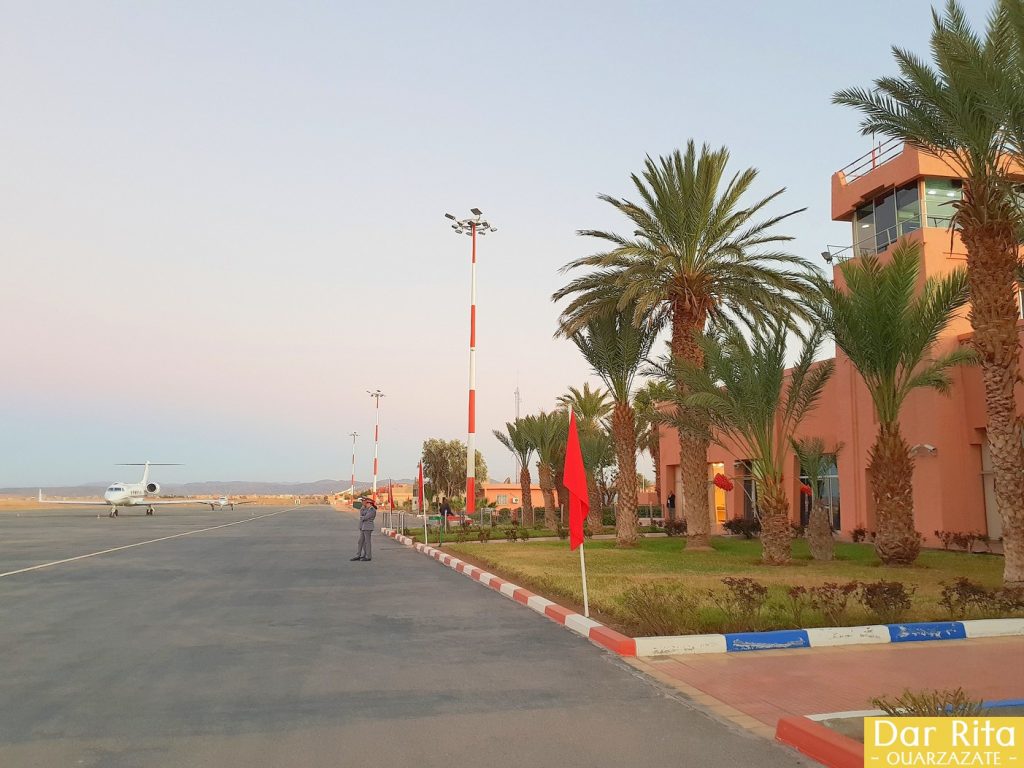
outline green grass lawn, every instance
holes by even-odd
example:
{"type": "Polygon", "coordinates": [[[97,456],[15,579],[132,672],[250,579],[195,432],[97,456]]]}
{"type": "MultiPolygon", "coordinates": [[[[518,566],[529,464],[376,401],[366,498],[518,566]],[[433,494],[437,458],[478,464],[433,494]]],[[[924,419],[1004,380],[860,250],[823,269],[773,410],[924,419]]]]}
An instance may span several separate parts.
{"type": "MultiPolygon", "coordinates": [[[[653,583],[676,589],[696,601],[695,608],[676,620],[676,634],[822,626],[830,624],[820,612],[806,608],[797,625],[788,607],[787,589],[792,586],[814,587],[827,582],[858,582],[897,581],[915,589],[910,610],[902,617],[903,621],[949,620],[951,615],[938,602],[943,584],[962,576],[991,589],[1000,587],[1003,561],[999,556],[924,550],[913,567],[882,567],[870,544],[836,543],[836,559],[828,563],[812,560],[805,540],[793,541],[794,562],[786,566],[762,565],[760,541],[718,537],[713,540],[714,552],[685,552],[680,538],[648,538],[632,549],[617,549],[612,541],[590,541],[586,546],[590,607],[616,628],[636,634],[650,634],[642,617],[626,593],[637,584],[653,583]],[[709,589],[724,595],[723,577],[750,577],[769,588],[768,602],[754,622],[744,622],[720,609],[719,602],[708,595],[709,589]]],[[[570,552],[565,542],[530,542],[498,545],[473,543],[446,545],[444,549],[481,564],[501,576],[552,599],[578,606],[582,603],[578,553],[570,552]]],[[[840,625],[879,624],[879,619],[852,597],[840,625]]],[[[973,614],[966,618],[997,615],[990,612],[973,614]]]]}

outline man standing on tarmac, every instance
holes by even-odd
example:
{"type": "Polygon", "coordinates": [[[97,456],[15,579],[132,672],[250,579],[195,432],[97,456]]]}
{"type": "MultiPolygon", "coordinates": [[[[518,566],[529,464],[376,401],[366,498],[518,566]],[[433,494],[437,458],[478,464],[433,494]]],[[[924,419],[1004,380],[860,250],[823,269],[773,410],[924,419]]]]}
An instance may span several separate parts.
{"type": "Polygon", "coordinates": [[[350,561],[371,561],[371,535],[374,528],[374,521],[377,512],[376,505],[372,497],[364,496],[359,501],[360,523],[359,527],[360,533],[359,543],[356,556],[350,561]]]}

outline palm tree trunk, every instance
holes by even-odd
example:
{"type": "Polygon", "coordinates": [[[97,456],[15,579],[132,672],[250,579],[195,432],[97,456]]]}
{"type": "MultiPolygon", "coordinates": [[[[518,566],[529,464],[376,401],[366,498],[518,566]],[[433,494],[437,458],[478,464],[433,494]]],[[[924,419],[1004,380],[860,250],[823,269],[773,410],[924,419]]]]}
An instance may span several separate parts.
{"type": "Polygon", "coordinates": [[[637,509],[636,436],[635,415],[631,406],[626,402],[617,402],[612,413],[612,433],[618,468],[618,493],[616,503],[616,541],[618,546],[634,546],[638,540],[637,509]]]}
{"type": "Polygon", "coordinates": [[[590,507],[586,521],[591,531],[597,532],[603,524],[601,496],[600,490],[595,477],[593,473],[587,472],[587,480],[588,496],[590,507]]]}
{"type": "Polygon", "coordinates": [[[660,511],[662,511],[661,471],[660,464],[660,432],[657,427],[652,427],[655,431],[649,446],[649,452],[651,456],[654,470],[654,480],[656,499],[660,511]]]}
{"type": "Polygon", "coordinates": [[[765,563],[776,565],[788,564],[791,559],[792,530],[789,519],[789,505],[787,496],[781,483],[777,481],[760,484],[757,497],[758,507],[761,523],[762,558],[765,563]]]}
{"type": "Polygon", "coordinates": [[[535,520],[535,515],[532,502],[531,477],[529,469],[526,463],[522,464],[520,474],[522,520],[518,521],[523,524],[529,519],[531,527],[535,520]]]}
{"type": "MultiPolygon", "coordinates": [[[[707,454],[710,443],[701,437],[679,431],[682,499],[678,500],[687,524],[687,550],[710,550],[710,517],[708,501],[707,472],[707,454]]],[[[672,354],[675,359],[684,360],[703,367],[703,353],[697,341],[704,328],[707,313],[690,307],[682,300],[676,300],[673,309],[672,334],[672,354]]],[[[681,393],[685,393],[685,385],[677,380],[676,385],[681,393]]]]}
{"type": "Polygon", "coordinates": [[[920,550],[920,537],[915,529],[913,508],[912,479],[914,465],[909,446],[903,437],[898,424],[881,426],[869,456],[869,466],[875,510],[877,531],[875,545],[877,554],[885,565],[908,565],[914,562],[920,550]]]}
{"type": "Polygon", "coordinates": [[[557,528],[558,518],[553,491],[554,485],[553,472],[551,466],[547,462],[539,461],[537,465],[538,469],[540,485],[545,503],[544,515],[546,528],[553,530],[557,528]]]}
{"type": "Polygon", "coordinates": [[[968,253],[968,278],[971,301],[970,319],[974,333],[974,346],[979,353],[986,400],[987,422],[986,434],[991,453],[996,506],[1002,519],[1004,555],[1004,583],[1008,586],[1024,586],[1024,444],[1021,419],[1017,414],[1014,389],[1019,379],[1020,344],[1017,326],[1017,310],[1014,288],[1018,251],[1013,226],[997,221],[979,226],[964,226],[962,233],[968,253]]]}
{"type": "Polygon", "coordinates": [[[832,561],[834,553],[834,543],[833,534],[828,512],[817,496],[815,496],[809,518],[807,537],[812,558],[816,560],[832,561]]]}

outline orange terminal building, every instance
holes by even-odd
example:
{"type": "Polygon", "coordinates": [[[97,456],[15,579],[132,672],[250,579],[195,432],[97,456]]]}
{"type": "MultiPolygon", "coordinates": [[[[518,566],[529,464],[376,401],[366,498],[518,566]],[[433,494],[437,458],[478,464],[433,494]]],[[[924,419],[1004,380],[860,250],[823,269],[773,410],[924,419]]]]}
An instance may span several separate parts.
{"type": "MultiPolygon", "coordinates": [[[[921,280],[966,266],[966,251],[958,233],[950,229],[954,202],[961,198],[962,180],[944,161],[902,142],[888,141],[831,176],[831,210],[833,221],[849,222],[852,234],[850,246],[831,246],[823,255],[832,266],[834,278],[841,281],[837,263],[875,253],[884,260],[900,237],[921,244],[921,280]]],[[[901,414],[901,430],[912,447],[915,466],[913,480],[916,528],[928,545],[936,545],[935,531],[978,532],[996,540],[1002,535],[995,503],[986,435],[986,415],[981,373],[977,367],[962,367],[952,370],[953,387],[947,396],[929,389],[911,393],[901,414]]],[[[818,491],[832,515],[834,529],[848,536],[856,529],[876,530],[867,456],[878,432],[872,401],[856,370],[842,352],[837,350],[833,375],[817,408],[803,421],[797,436],[819,436],[830,447],[843,444],[837,458],[818,491]]],[[[712,444],[707,457],[709,512],[716,532],[728,518],[754,516],[757,489],[750,473],[749,458],[712,444]],[[733,480],[734,489],[726,493],[711,482],[717,472],[733,480]]],[[[666,426],[661,433],[662,500],[674,491],[678,500],[682,498],[678,435],[666,426]]],[[[797,456],[788,454],[786,479],[792,521],[806,523],[810,503],[799,491],[802,481],[797,456]]],[[[935,346],[937,354],[970,341],[972,333],[966,309],[953,320],[935,346]]],[[[1018,312],[1022,297],[1018,290],[1018,312]]]]}

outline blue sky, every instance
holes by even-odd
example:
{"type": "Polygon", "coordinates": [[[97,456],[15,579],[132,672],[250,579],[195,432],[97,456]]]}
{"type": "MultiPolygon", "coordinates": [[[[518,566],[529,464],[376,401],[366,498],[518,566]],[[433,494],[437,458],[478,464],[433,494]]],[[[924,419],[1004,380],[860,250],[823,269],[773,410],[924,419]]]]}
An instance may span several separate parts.
{"type": "MultiPolygon", "coordinates": [[[[759,167],[759,192],[788,187],[778,210],[808,207],[786,225],[798,252],[815,259],[826,244],[849,242],[847,227],[829,221],[829,175],[870,148],[851,111],[829,104],[833,91],[892,71],[891,43],[925,52],[930,16],[928,2],[797,2],[469,3],[4,2],[0,31],[0,257],[5,268],[0,285],[0,424],[0,487],[110,478],[115,461],[184,461],[164,474],[167,480],[348,478],[352,430],[360,432],[358,475],[369,477],[374,413],[366,389],[383,388],[381,462],[383,475],[409,476],[425,437],[464,437],[468,354],[468,240],[454,237],[441,215],[480,206],[500,229],[481,243],[479,277],[478,429],[493,478],[504,479],[513,464],[489,433],[512,417],[517,380],[526,411],[550,406],[568,384],[581,385],[589,373],[569,343],[552,339],[557,310],[548,297],[561,283],[558,267],[594,248],[574,231],[622,226],[598,194],[629,195],[629,176],[645,159],[684,146],[688,138],[731,148],[733,168],[759,167]]],[[[972,2],[966,7],[980,22],[989,3],[972,2]]]]}

